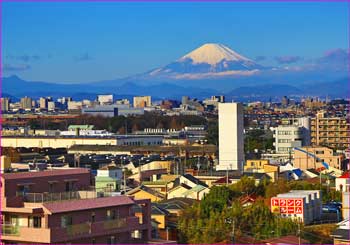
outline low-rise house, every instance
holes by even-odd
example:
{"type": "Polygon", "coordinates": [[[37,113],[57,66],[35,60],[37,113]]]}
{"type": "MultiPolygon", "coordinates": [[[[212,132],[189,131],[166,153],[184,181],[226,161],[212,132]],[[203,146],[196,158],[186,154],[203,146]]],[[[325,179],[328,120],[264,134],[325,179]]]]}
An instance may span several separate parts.
{"type": "Polygon", "coordinates": [[[209,193],[210,189],[207,187],[203,186],[199,184],[195,186],[183,193],[183,197],[187,198],[191,198],[196,200],[200,200],[203,199],[205,195],[209,193]]]}
{"type": "Polygon", "coordinates": [[[136,199],[150,199],[152,203],[153,202],[157,202],[163,200],[165,197],[165,195],[150,188],[143,185],[141,185],[137,187],[125,193],[127,194],[125,195],[132,196],[136,199]]]}
{"type": "Polygon", "coordinates": [[[336,178],[335,182],[335,186],[337,191],[345,192],[346,191],[350,191],[350,172],[345,172],[344,174],[337,178],[336,178]]]}
{"type": "Polygon", "coordinates": [[[117,168],[118,167],[112,165],[108,165],[101,168],[97,170],[97,175],[95,178],[95,183],[96,189],[100,189],[101,190],[105,189],[110,191],[112,192],[116,192],[120,191],[121,181],[123,175],[122,170],[123,169],[117,168]]]}
{"type": "Polygon", "coordinates": [[[249,194],[251,195],[246,195],[241,197],[239,200],[240,203],[242,207],[246,207],[250,206],[256,202],[257,198],[257,196],[253,194],[249,194]]]}
{"type": "Polygon", "coordinates": [[[179,184],[168,191],[167,195],[167,199],[175,198],[180,197],[184,197],[184,193],[192,188],[186,184],[180,183],[179,184]]]}

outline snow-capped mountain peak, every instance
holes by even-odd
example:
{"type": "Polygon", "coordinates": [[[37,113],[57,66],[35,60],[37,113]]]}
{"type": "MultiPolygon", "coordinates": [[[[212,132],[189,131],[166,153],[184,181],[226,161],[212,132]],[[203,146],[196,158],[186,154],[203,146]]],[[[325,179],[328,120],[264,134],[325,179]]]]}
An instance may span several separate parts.
{"type": "Polygon", "coordinates": [[[196,79],[240,76],[250,76],[255,74],[264,69],[264,67],[245,57],[239,54],[226,46],[222,44],[211,43],[207,43],[187,54],[183,56],[179,59],[160,68],[155,69],[145,74],[145,76],[154,79],[158,78],[163,79],[196,79]]]}
{"type": "Polygon", "coordinates": [[[193,64],[206,63],[211,65],[215,65],[223,60],[230,61],[236,61],[251,62],[251,60],[243,56],[242,56],[226,46],[222,44],[212,43],[207,43],[187,54],[179,59],[179,61],[182,61],[187,59],[191,59],[193,64]]]}

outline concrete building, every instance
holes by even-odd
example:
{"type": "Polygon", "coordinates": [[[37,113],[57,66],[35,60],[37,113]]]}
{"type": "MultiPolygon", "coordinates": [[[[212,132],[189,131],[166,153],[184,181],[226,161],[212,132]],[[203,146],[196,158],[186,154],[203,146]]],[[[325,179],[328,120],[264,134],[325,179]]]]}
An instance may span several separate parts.
{"type": "Polygon", "coordinates": [[[124,116],[139,115],[143,115],[144,113],[144,108],[130,108],[128,104],[119,104],[117,105],[112,105],[96,106],[89,108],[83,108],[82,111],[83,114],[96,115],[100,115],[106,117],[124,116]]]}
{"type": "Polygon", "coordinates": [[[6,244],[11,243],[52,244],[57,243],[61,244],[74,243],[94,244],[145,243],[150,239],[151,231],[151,220],[150,216],[151,204],[149,200],[137,200],[124,196],[114,196],[109,192],[103,192],[90,189],[90,172],[86,169],[55,169],[46,171],[15,173],[6,173],[1,176],[2,224],[1,241],[6,244]],[[142,208],[142,217],[135,216],[133,209],[134,204],[142,208]],[[134,237],[137,232],[138,236],[134,237]]]}
{"type": "Polygon", "coordinates": [[[322,202],[321,191],[317,190],[292,190],[291,192],[279,194],[275,197],[271,198],[271,212],[278,214],[282,217],[290,218],[295,219],[305,224],[309,224],[316,220],[320,220],[322,213],[322,202]]]}
{"type": "Polygon", "coordinates": [[[82,114],[85,114],[97,116],[98,115],[106,117],[114,117],[118,115],[118,108],[113,106],[95,106],[97,107],[87,108],[83,108],[82,110],[82,114]]]}
{"type": "Polygon", "coordinates": [[[273,132],[274,132],[273,136],[275,140],[274,145],[277,153],[281,154],[286,153],[290,153],[292,152],[294,147],[299,147],[308,145],[309,141],[309,135],[304,132],[306,132],[303,127],[298,126],[294,125],[279,125],[278,127],[272,128],[273,132]]]}
{"type": "Polygon", "coordinates": [[[217,109],[219,103],[224,103],[225,101],[225,96],[221,95],[222,96],[212,96],[209,98],[204,100],[203,103],[204,104],[207,106],[205,107],[212,106],[216,109],[217,109]]]}
{"type": "Polygon", "coordinates": [[[39,102],[39,108],[42,109],[46,109],[44,110],[48,109],[48,99],[44,97],[40,97],[39,102]]]}
{"type": "Polygon", "coordinates": [[[151,105],[151,96],[137,96],[133,98],[133,105],[135,108],[139,108],[150,107],[151,105]]]}
{"type": "Polygon", "coordinates": [[[57,107],[58,107],[56,102],[52,101],[49,101],[48,103],[47,110],[50,111],[55,111],[57,107]]]}
{"type": "Polygon", "coordinates": [[[304,170],[312,168],[316,169],[319,168],[325,168],[324,162],[331,167],[338,169],[341,169],[341,163],[343,159],[343,155],[335,153],[332,149],[325,147],[303,147],[301,148],[296,148],[293,153],[294,167],[304,170]]]}
{"type": "Polygon", "coordinates": [[[2,112],[6,112],[9,111],[10,107],[9,108],[10,100],[9,98],[1,98],[0,102],[1,104],[1,110],[2,112]]]}
{"type": "Polygon", "coordinates": [[[216,166],[216,170],[236,170],[242,173],[243,172],[244,156],[244,145],[243,132],[244,128],[243,121],[243,108],[241,104],[237,103],[219,103],[219,165],[216,166]]]}
{"type": "Polygon", "coordinates": [[[318,145],[330,147],[334,149],[346,149],[350,148],[350,123],[347,118],[335,117],[326,117],[324,112],[322,111],[317,113],[316,117],[311,119],[311,141],[312,145],[318,145]]]}
{"type": "Polygon", "coordinates": [[[21,97],[20,104],[21,109],[31,109],[32,107],[32,99],[29,97],[26,96],[22,98],[21,97]]]}
{"type": "Polygon", "coordinates": [[[97,101],[100,103],[98,104],[104,105],[113,104],[113,95],[111,94],[109,95],[98,95],[97,97],[97,101]]]}
{"type": "Polygon", "coordinates": [[[83,105],[81,101],[69,101],[68,100],[67,105],[68,110],[81,110],[83,105]]]}
{"type": "Polygon", "coordinates": [[[155,135],[116,135],[112,136],[105,137],[97,136],[62,136],[64,137],[56,136],[3,136],[1,142],[3,147],[22,147],[29,148],[33,147],[42,148],[68,148],[74,145],[92,145],[96,146],[100,145],[107,146],[151,146],[162,145],[163,140],[163,136],[155,135]]]}

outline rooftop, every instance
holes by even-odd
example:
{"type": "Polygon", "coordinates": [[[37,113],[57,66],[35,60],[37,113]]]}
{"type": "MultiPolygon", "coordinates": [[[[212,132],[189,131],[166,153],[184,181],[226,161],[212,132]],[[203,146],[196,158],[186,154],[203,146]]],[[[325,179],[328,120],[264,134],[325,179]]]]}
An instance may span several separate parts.
{"type": "Polygon", "coordinates": [[[36,178],[45,177],[58,176],[67,175],[82,174],[86,174],[90,173],[89,169],[81,168],[71,168],[67,169],[54,169],[41,171],[35,172],[26,172],[8,173],[2,174],[2,178],[7,180],[12,179],[19,179],[36,178]]]}
{"type": "Polygon", "coordinates": [[[66,201],[62,202],[58,202],[44,203],[43,206],[45,208],[51,213],[60,213],[64,212],[84,210],[89,209],[93,209],[107,207],[116,206],[129,205],[133,205],[134,201],[129,197],[125,196],[114,196],[112,197],[108,197],[92,199],[83,199],[66,201]]]}

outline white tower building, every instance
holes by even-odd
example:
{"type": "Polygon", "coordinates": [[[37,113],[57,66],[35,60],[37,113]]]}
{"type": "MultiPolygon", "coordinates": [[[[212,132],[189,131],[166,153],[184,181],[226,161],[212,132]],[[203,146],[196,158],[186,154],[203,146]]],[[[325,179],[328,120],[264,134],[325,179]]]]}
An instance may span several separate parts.
{"type": "Polygon", "coordinates": [[[234,170],[238,171],[242,173],[243,169],[244,161],[244,138],[243,112],[243,108],[241,104],[237,103],[219,103],[218,109],[219,115],[219,164],[216,166],[216,170],[234,170]]]}

